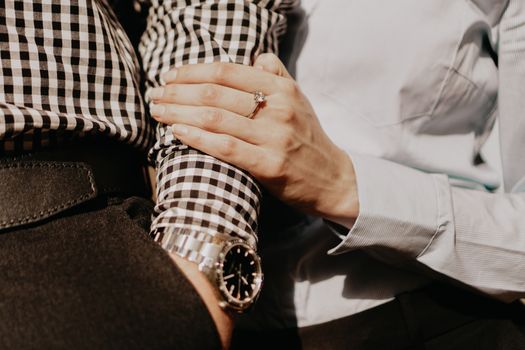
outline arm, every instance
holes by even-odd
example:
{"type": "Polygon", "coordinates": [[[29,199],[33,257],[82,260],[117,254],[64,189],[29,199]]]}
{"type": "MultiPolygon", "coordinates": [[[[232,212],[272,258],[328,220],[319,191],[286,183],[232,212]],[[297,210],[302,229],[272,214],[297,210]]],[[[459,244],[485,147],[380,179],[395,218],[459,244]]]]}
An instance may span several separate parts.
{"type": "MultiPolygon", "coordinates": [[[[254,2],[235,0],[211,1],[152,1],[148,19],[148,25],[139,47],[148,88],[161,86],[161,75],[173,67],[200,62],[222,61],[249,64],[254,54],[260,51],[272,51],[276,49],[277,37],[284,24],[284,17],[279,12],[288,2],[254,2]]],[[[166,125],[159,124],[157,128],[157,141],[150,155],[155,163],[157,178],[157,201],[152,229],[152,233],[165,249],[170,251],[174,237],[182,230],[194,230],[210,234],[220,232],[237,236],[252,242],[256,242],[257,221],[260,193],[258,186],[252,177],[235,167],[186,146],[176,139],[166,125]]],[[[224,342],[230,330],[229,318],[218,307],[211,287],[192,264],[188,264],[181,259],[173,258],[194,284],[210,310],[224,342]]]]}
{"type": "MultiPolygon", "coordinates": [[[[230,106],[219,124],[203,118],[188,119],[183,116],[173,115],[165,121],[175,124],[173,129],[185,142],[247,170],[282,199],[301,208],[346,226],[350,231],[343,232],[342,242],[330,252],[335,255],[355,249],[367,249],[377,254],[384,260],[397,264],[400,257],[419,266],[423,265],[448,278],[502,299],[513,300],[525,294],[523,271],[525,264],[525,201],[522,187],[515,186],[525,174],[523,158],[525,127],[523,117],[525,89],[524,57],[520,39],[523,35],[522,17],[524,12],[519,2],[513,2],[501,23],[499,51],[500,66],[499,73],[487,52],[476,52],[481,46],[465,44],[459,54],[453,57],[458,65],[450,81],[452,87],[442,93],[441,105],[432,104],[434,121],[467,112],[473,117],[489,118],[493,99],[486,99],[496,95],[493,74],[500,74],[499,96],[504,165],[507,193],[498,194],[452,187],[445,169],[457,160],[455,152],[461,151],[467,156],[460,159],[469,167],[475,167],[474,150],[453,142],[455,136],[462,133],[468,135],[475,131],[449,128],[440,140],[449,141],[462,150],[448,149],[443,164],[425,163],[428,171],[441,164],[443,174],[431,174],[377,157],[352,153],[349,159],[334,145],[320,127],[313,110],[299,88],[282,68],[258,70],[253,68],[228,66],[231,78],[218,80],[203,73],[207,68],[203,66],[184,67],[175,80],[175,84],[213,84],[235,89],[238,101],[247,98],[250,91],[260,89],[268,96],[266,105],[253,120],[244,120],[234,106],[230,106]],[[247,155],[257,154],[258,163],[249,163],[247,155]],[[482,87],[472,91],[473,81],[482,87]],[[487,74],[471,76],[472,72],[487,74]],[[476,114],[482,109],[487,115],[476,114]]],[[[385,155],[407,152],[410,161],[409,144],[411,130],[407,127],[402,135],[396,135],[394,128],[388,130],[393,137],[380,138],[375,151],[385,155]]],[[[414,67],[409,60],[398,60],[395,66],[379,65],[380,79],[371,82],[374,92],[379,90],[387,96],[398,98],[397,90],[380,89],[387,70],[403,71],[397,63],[414,67]]],[[[440,9],[448,9],[442,23],[448,23],[449,16],[462,21],[461,13],[437,3],[440,9]]],[[[443,44],[439,40],[427,46],[430,68],[434,65],[434,45],[443,44]]],[[[445,43],[456,43],[458,39],[454,33],[442,38],[445,43]]],[[[415,155],[432,159],[432,148],[415,155]]],[[[360,90],[363,83],[372,80],[368,75],[358,86],[348,84],[360,90]]],[[[392,75],[390,83],[407,83],[393,79],[405,76],[392,75]]],[[[429,105],[424,98],[420,106],[424,112],[429,105]]],[[[184,100],[174,97],[172,102],[185,104],[184,100]]],[[[436,140],[439,133],[423,136],[436,140]]],[[[389,56],[378,55],[381,64],[389,56]]],[[[397,109],[386,110],[396,117],[397,109]]],[[[428,67],[423,65],[417,69],[427,72],[428,67]]],[[[421,57],[408,50],[409,57],[421,57]]],[[[399,47],[394,45],[396,58],[399,54],[399,47]]],[[[270,65],[279,66],[274,57],[270,65]]],[[[416,36],[426,43],[426,37],[416,36]]],[[[431,143],[425,146],[436,146],[440,143],[431,143]]],[[[367,94],[372,101],[377,97],[367,94]]]]}
{"type": "Polygon", "coordinates": [[[500,25],[499,66],[499,121],[502,158],[506,193],[498,194],[452,187],[446,176],[428,174],[379,159],[357,155],[353,157],[359,191],[360,213],[358,220],[342,243],[331,251],[335,254],[360,247],[377,247],[381,249],[392,249],[438,272],[500,299],[511,300],[525,296],[525,157],[525,99],[525,52],[518,44],[525,31],[522,19],[525,13],[525,6],[519,2],[512,2],[507,9],[500,25]],[[371,174],[389,174],[388,178],[377,176],[371,174]]]}
{"type": "Polygon", "coordinates": [[[360,206],[360,212],[356,222],[338,246],[331,250],[329,254],[338,254],[361,248],[371,250],[383,260],[389,261],[392,251],[406,260],[420,263],[443,275],[447,276],[500,299],[512,300],[525,295],[525,280],[522,275],[525,268],[525,194],[497,194],[452,187],[446,175],[428,174],[389,161],[361,155],[353,155],[360,206]],[[389,173],[388,177],[373,175],[389,173]]]}
{"type": "MultiPolygon", "coordinates": [[[[223,116],[223,123],[213,123],[197,118],[189,122],[183,118],[173,117],[169,121],[176,124],[176,131],[186,142],[250,171],[257,178],[283,200],[348,227],[351,232],[343,232],[341,244],[331,250],[329,254],[339,254],[356,249],[371,250],[384,260],[399,264],[399,258],[425,266],[442,275],[504,300],[512,300],[525,295],[525,280],[523,276],[525,265],[525,195],[521,193],[498,194],[452,187],[447,175],[427,173],[377,157],[354,154],[349,158],[329,140],[319,127],[313,111],[299,89],[285,72],[281,77],[271,78],[259,70],[236,67],[234,76],[239,78],[220,83],[229,87],[239,89],[238,98],[243,99],[243,93],[253,89],[255,84],[271,94],[266,107],[260,111],[254,120],[241,120],[242,130],[230,127],[229,116],[223,116]],[[252,164],[246,161],[246,154],[257,154],[259,162],[252,164]],[[234,137],[225,143],[225,134],[234,137]],[[224,145],[234,146],[228,149],[224,145]]],[[[522,65],[517,64],[504,81],[509,95],[500,92],[500,101],[506,100],[505,110],[513,125],[501,139],[515,141],[513,169],[505,168],[506,175],[511,171],[515,179],[523,178],[525,170],[516,175],[517,164],[521,164],[524,134],[523,123],[515,118],[523,109],[524,87],[521,83],[525,77],[516,74],[522,65]]],[[[204,79],[201,70],[206,68],[197,66],[182,70],[176,80],[181,84],[188,83],[216,82],[204,79]]],[[[282,67],[275,70],[277,74],[284,71],[282,67]]],[[[386,148],[397,145],[385,143],[386,148]]]]}

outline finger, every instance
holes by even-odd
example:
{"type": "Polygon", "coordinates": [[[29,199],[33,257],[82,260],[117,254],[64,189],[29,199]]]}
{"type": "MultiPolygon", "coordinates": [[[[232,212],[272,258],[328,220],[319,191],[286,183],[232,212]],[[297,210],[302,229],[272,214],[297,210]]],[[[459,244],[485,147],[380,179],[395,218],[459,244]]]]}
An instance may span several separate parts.
{"type": "Polygon", "coordinates": [[[227,135],[214,133],[191,126],[178,124],[174,124],[171,129],[176,137],[185,144],[228,163],[243,169],[253,174],[257,174],[260,170],[260,166],[264,166],[261,161],[265,154],[263,148],[251,144],[227,135]]]}
{"type": "Polygon", "coordinates": [[[283,78],[256,68],[239,64],[227,63],[212,63],[210,64],[196,64],[183,66],[169,72],[162,78],[168,83],[183,83],[187,84],[204,83],[212,83],[229,87],[251,93],[255,91],[260,91],[267,95],[269,95],[279,89],[279,84],[283,83],[283,78]]]}
{"type": "Polygon", "coordinates": [[[269,53],[263,53],[257,57],[255,61],[253,66],[258,69],[261,69],[269,73],[277,75],[283,77],[287,78],[292,79],[291,75],[288,72],[285,66],[279,58],[275,54],[269,53]]]}
{"type": "Polygon", "coordinates": [[[170,125],[175,124],[182,124],[195,127],[215,133],[225,134],[240,139],[249,143],[258,145],[268,138],[267,132],[267,128],[261,128],[251,120],[229,111],[215,108],[188,106],[172,104],[154,104],[150,110],[153,117],[160,122],[170,125]]]}
{"type": "Polygon", "coordinates": [[[250,114],[254,107],[254,99],[253,94],[231,88],[209,83],[201,84],[170,84],[163,87],[156,88],[150,91],[150,97],[156,103],[172,103],[180,105],[199,106],[214,107],[227,110],[240,115],[246,115],[250,114]]]}

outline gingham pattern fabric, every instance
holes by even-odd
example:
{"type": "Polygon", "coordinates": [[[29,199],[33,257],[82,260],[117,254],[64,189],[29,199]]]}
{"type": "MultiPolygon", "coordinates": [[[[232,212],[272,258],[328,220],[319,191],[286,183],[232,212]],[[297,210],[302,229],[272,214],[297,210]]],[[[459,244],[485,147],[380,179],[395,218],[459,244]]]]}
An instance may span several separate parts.
{"type": "Polygon", "coordinates": [[[139,45],[144,67],[139,65],[132,47],[109,4],[104,0],[36,1],[0,1],[0,133],[0,154],[13,153],[56,145],[64,140],[92,134],[114,138],[146,150],[152,146],[151,156],[157,168],[157,202],[152,232],[166,249],[170,249],[170,236],[179,230],[231,234],[254,241],[257,228],[257,215],[260,194],[256,183],[246,174],[227,164],[188,148],[175,140],[167,127],[158,126],[156,137],[153,122],[147,115],[142,98],[140,68],[146,73],[148,86],[159,86],[159,75],[174,65],[218,60],[249,64],[254,55],[263,51],[276,51],[277,37],[284,29],[285,22],[282,13],[295,1],[247,1],[229,0],[207,1],[170,1],[149,3],[148,27],[139,45]]]}
{"type": "MultiPolygon", "coordinates": [[[[254,57],[260,52],[273,52],[277,51],[278,37],[284,30],[286,22],[283,13],[297,4],[298,0],[268,1],[252,1],[236,0],[196,1],[186,0],[182,1],[152,1],[149,15],[148,26],[139,45],[139,50],[147,77],[147,84],[149,88],[161,85],[160,76],[171,68],[187,64],[218,61],[251,64],[254,57]]],[[[251,176],[228,164],[189,148],[178,141],[167,126],[159,125],[157,129],[157,141],[150,156],[155,160],[157,170],[158,198],[152,230],[156,240],[167,250],[172,251],[178,233],[198,232],[213,235],[218,232],[239,237],[255,244],[260,194],[258,186],[251,176]]]]}
{"type": "Polygon", "coordinates": [[[90,133],[103,134],[145,148],[152,143],[154,133],[144,110],[138,78],[138,64],[129,40],[115,17],[112,9],[105,1],[36,1],[0,1],[0,152],[18,152],[24,150],[32,150],[58,143],[62,139],[90,133]]]}

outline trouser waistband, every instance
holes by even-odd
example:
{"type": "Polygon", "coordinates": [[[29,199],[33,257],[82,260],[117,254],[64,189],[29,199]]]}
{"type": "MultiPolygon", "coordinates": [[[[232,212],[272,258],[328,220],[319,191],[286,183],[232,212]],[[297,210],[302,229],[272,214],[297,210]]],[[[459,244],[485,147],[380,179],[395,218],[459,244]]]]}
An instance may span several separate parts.
{"type": "Polygon", "coordinates": [[[145,155],[129,146],[105,140],[89,139],[55,149],[35,152],[0,158],[0,230],[13,228],[22,225],[31,224],[50,217],[97,197],[111,195],[138,196],[149,197],[151,193],[145,169],[145,155]]]}

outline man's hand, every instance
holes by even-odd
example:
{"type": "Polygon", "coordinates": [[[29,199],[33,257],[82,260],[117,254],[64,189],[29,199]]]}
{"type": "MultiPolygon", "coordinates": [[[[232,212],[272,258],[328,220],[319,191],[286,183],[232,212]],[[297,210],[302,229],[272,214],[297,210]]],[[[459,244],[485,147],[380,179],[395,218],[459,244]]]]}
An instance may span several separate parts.
{"type": "Polygon", "coordinates": [[[182,258],[174,254],[170,254],[173,260],[193,285],[203,300],[211,315],[216,325],[221,341],[222,348],[225,349],[229,348],[233,326],[233,320],[229,314],[219,307],[219,301],[215,293],[214,288],[203,273],[199,271],[197,265],[182,258]]]}
{"type": "Polygon", "coordinates": [[[156,104],[150,112],[160,122],[173,125],[173,132],[184,143],[248,171],[281,199],[303,210],[345,224],[357,217],[359,209],[353,164],[347,154],[337,147],[323,131],[311,105],[277,57],[271,54],[264,54],[257,59],[253,67],[226,63],[188,65],[169,72],[165,75],[166,87],[152,90],[151,97],[156,104]],[[254,91],[260,91],[266,95],[266,101],[253,119],[245,118],[254,108],[254,91]]]}

